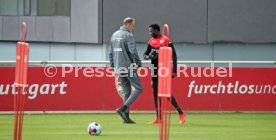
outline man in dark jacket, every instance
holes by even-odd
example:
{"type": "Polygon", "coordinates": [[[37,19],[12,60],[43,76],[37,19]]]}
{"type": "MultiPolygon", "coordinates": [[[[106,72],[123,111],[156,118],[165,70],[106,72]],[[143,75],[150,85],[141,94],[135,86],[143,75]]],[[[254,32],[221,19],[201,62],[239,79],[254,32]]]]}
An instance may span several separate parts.
{"type": "MultiPolygon", "coordinates": [[[[153,64],[155,68],[154,71],[154,73],[152,75],[152,84],[154,99],[157,117],[156,119],[149,123],[152,124],[157,124],[161,121],[158,118],[158,90],[157,92],[158,86],[158,61],[158,52],[159,48],[165,46],[167,43],[168,45],[168,46],[172,48],[173,64],[173,70],[172,77],[174,78],[177,74],[177,57],[174,46],[170,39],[166,36],[163,36],[160,31],[160,26],[157,24],[153,24],[149,26],[149,31],[152,38],[149,40],[147,49],[146,50],[144,54],[144,59],[148,60],[149,59],[151,60],[151,64],[153,64]]],[[[178,112],[179,114],[179,123],[182,124],[185,122],[186,115],[184,114],[182,110],[179,106],[174,96],[171,96],[172,105],[173,105],[178,112]]]]}

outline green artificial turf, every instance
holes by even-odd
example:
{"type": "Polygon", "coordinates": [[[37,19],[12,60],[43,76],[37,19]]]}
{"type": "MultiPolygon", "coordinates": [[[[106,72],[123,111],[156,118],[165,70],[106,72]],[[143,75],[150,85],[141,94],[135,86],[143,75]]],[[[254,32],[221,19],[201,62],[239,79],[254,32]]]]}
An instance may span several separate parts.
{"type": "MultiPolygon", "coordinates": [[[[43,114],[39,115],[33,114],[24,116],[23,140],[158,140],[158,125],[150,125],[146,124],[155,118],[155,114],[145,114],[139,113],[131,114],[132,119],[138,123],[136,124],[123,124],[121,118],[116,114],[109,113],[99,114],[92,113],[90,114],[43,114]],[[93,121],[100,123],[103,130],[101,136],[90,136],[86,131],[88,124],[93,121]]],[[[171,119],[170,140],[276,140],[276,115],[272,113],[188,113],[186,123],[182,125],[178,124],[178,115],[173,113],[171,119]]],[[[0,140],[13,140],[13,115],[4,115],[0,114],[0,140]]]]}

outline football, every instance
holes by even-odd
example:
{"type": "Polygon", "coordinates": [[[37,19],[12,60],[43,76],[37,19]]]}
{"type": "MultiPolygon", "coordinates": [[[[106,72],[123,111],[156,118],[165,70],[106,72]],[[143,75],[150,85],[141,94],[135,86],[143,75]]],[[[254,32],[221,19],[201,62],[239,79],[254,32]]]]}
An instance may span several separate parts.
{"type": "Polygon", "coordinates": [[[87,130],[88,134],[92,135],[96,135],[97,136],[101,134],[102,129],[100,124],[96,122],[91,122],[88,126],[87,130]]]}

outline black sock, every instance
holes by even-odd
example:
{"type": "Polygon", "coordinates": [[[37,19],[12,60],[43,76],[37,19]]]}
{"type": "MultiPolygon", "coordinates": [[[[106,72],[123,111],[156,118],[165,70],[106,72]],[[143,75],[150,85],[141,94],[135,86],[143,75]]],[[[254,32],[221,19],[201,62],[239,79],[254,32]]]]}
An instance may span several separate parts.
{"type": "Polygon", "coordinates": [[[126,111],[128,107],[124,105],[119,109],[124,112],[126,111]]]}
{"type": "Polygon", "coordinates": [[[179,107],[175,109],[178,111],[179,115],[182,115],[183,114],[183,110],[182,112],[181,107],[180,109],[179,107]]]}
{"type": "Polygon", "coordinates": [[[178,111],[179,115],[182,115],[183,113],[182,109],[181,109],[177,103],[176,99],[175,99],[173,95],[171,99],[172,101],[172,103],[176,110],[178,111]]]}
{"type": "Polygon", "coordinates": [[[127,118],[129,119],[129,112],[127,112],[125,113],[127,118]]]}

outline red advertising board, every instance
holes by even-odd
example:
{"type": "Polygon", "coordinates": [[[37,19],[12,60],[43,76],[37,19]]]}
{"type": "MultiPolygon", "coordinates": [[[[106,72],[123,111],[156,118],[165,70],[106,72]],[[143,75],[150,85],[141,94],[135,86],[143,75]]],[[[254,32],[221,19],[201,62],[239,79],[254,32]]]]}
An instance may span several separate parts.
{"type": "MultiPolygon", "coordinates": [[[[182,108],[185,110],[240,111],[276,111],[276,68],[234,68],[223,70],[221,68],[207,69],[201,68],[191,68],[183,69],[179,68],[177,77],[172,79],[172,93],[176,98],[182,108]]],[[[117,108],[122,104],[122,100],[117,94],[114,82],[114,78],[107,74],[108,68],[100,67],[76,67],[72,68],[66,67],[51,68],[46,69],[43,67],[30,67],[28,71],[28,83],[26,104],[25,107],[26,111],[68,111],[113,110],[117,108]]],[[[13,111],[13,95],[15,92],[14,77],[15,67],[0,67],[0,111],[13,111]]],[[[132,110],[154,110],[153,95],[151,85],[151,78],[150,74],[146,75],[145,71],[150,70],[145,68],[140,71],[141,75],[141,80],[145,90],[132,106],[132,110]]]]}

